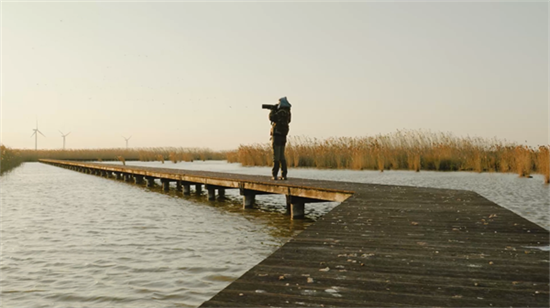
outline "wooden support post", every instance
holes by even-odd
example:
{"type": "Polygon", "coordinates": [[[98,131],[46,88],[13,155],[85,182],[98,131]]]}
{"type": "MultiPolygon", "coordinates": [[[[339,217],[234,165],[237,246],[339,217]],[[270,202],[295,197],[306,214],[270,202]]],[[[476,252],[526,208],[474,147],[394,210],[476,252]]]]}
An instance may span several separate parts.
{"type": "Polygon", "coordinates": [[[195,184],[195,190],[196,194],[201,194],[202,190],[202,184],[195,184]]]}
{"type": "Polygon", "coordinates": [[[225,199],[225,189],[223,188],[218,188],[218,199],[221,200],[225,199]]]}
{"type": "Polygon", "coordinates": [[[170,188],[170,181],[166,179],[161,179],[162,184],[163,188],[163,191],[168,192],[170,188]]]}
{"type": "Polygon", "coordinates": [[[290,195],[286,195],[286,210],[285,215],[290,215],[291,213],[291,203],[292,197],[290,195]]]}
{"type": "Polygon", "coordinates": [[[241,187],[240,189],[239,187],[240,195],[244,196],[243,197],[243,207],[244,209],[253,207],[255,203],[255,198],[256,194],[261,193],[256,191],[245,189],[241,187]]]}
{"type": "Polygon", "coordinates": [[[146,187],[154,187],[155,183],[154,180],[156,179],[153,177],[146,177],[146,181],[147,181],[146,187]]]}
{"type": "Polygon", "coordinates": [[[183,184],[183,194],[186,195],[190,195],[190,184],[183,184]]]}
{"type": "Polygon", "coordinates": [[[120,172],[115,172],[115,177],[118,181],[119,180],[122,178],[122,173],[120,172]]]}
{"type": "Polygon", "coordinates": [[[179,181],[179,179],[176,183],[176,191],[181,192],[182,190],[182,181],[179,181]]]}
{"type": "Polygon", "coordinates": [[[293,200],[293,202],[290,207],[291,209],[291,219],[303,219],[305,211],[304,212],[305,206],[305,205],[304,201],[297,199],[295,200],[293,200]]]}
{"type": "Polygon", "coordinates": [[[130,182],[133,181],[133,177],[132,174],[125,174],[125,180],[126,182],[130,182]]]}
{"type": "Polygon", "coordinates": [[[253,207],[255,203],[255,194],[251,192],[248,193],[243,195],[243,207],[244,209],[253,207]]]}
{"type": "Polygon", "coordinates": [[[143,184],[144,180],[144,176],[140,175],[135,175],[134,178],[135,184],[143,184]]]}
{"type": "Polygon", "coordinates": [[[215,188],[207,185],[206,187],[208,192],[208,200],[212,201],[215,200],[215,188]]]}
{"type": "Polygon", "coordinates": [[[287,195],[286,198],[288,215],[289,213],[291,217],[291,219],[303,219],[305,215],[305,203],[323,202],[321,201],[324,201],[320,199],[306,198],[287,195]]]}

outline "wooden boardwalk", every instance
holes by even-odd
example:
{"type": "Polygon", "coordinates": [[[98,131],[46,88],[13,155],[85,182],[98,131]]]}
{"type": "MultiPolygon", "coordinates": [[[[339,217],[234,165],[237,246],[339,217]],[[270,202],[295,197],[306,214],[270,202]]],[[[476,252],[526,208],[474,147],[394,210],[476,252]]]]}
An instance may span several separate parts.
{"type": "MultiPolygon", "coordinates": [[[[452,307],[549,307],[549,251],[540,249],[549,246],[549,231],[494,203],[473,192],[467,191],[295,179],[283,182],[270,181],[268,177],[162,169],[169,173],[199,177],[206,176],[211,180],[220,179],[235,181],[246,191],[255,185],[264,191],[301,194],[294,199],[313,202],[316,189],[321,192],[317,197],[348,198],[301,233],[205,303],[200,307],[240,307],[255,306],[300,307],[304,306],[377,307],[423,306],[452,307]]],[[[160,169],[128,167],[136,172],[160,173],[160,169]]]]}
{"type": "Polygon", "coordinates": [[[293,179],[289,181],[273,181],[269,177],[204,171],[197,171],[176,169],[127,166],[123,166],[119,164],[87,163],[82,162],[41,159],[40,162],[81,172],[120,179],[138,184],[144,184],[148,186],[155,186],[155,180],[160,180],[165,191],[170,190],[170,183],[176,182],[176,189],[181,191],[185,194],[191,194],[191,187],[195,187],[195,192],[201,193],[203,186],[208,192],[208,199],[213,200],[217,197],[223,199],[226,189],[238,189],[243,198],[243,208],[253,207],[256,194],[281,194],[287,196],[287,210],[291,218],[304,218],[305,203],[333,201],[341,202],[353,195],[353,191],[346,189],[346,183],[341,183],[330,181],[321,181],[301,179],[293,179]]]}

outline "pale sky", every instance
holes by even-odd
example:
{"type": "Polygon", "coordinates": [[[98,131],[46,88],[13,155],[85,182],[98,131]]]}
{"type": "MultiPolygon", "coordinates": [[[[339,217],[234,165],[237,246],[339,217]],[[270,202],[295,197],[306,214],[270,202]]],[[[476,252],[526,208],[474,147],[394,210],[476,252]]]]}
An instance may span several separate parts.
{"type": "Polygon", "coordinates": [[[108,148],[125,146],[124,136],[131,136],[129,147],[206,147],[217,150],[236,149],[239,144],[269,143],[268,110],[261,110],[261,104],[274,104],[285,95],[293,106],[290,135],[322,138],[345,136],[372,136],[404,129],[451,133],[459,137],[471,136],[500,139],[533,146],[549,143],[548,76],[548,2],[230,2],[1,2],[1,143],[14,148],[34,148],[32,133],[37,120],[41,133],[38,143],[40,149],[58,149],[63,146],[60,131],[72,133],[66,139],[66,148],[108,148]]]}

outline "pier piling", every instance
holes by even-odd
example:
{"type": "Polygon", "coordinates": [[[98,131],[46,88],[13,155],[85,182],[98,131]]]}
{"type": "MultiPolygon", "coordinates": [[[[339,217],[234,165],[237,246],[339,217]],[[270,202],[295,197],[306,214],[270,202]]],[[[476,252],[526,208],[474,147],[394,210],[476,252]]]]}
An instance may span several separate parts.
{"type": "Polygon", "coordinates": [[[243,207],[244,209],[253,208],[253,207],[255,203],[255,194],[251,192],[249,192],[243,195],[243,207]]]}
{"type": "Polygon", "coordinates": [[[144,176],[140,175],[135,175],[134,178],[135,184],[143,184],[144,182],[144,176]]]}
{"type": "Polygon", "coordinates": [[[161,179],[163,190],[163,191],[168,192],[170,189],[170,181],[166,179],[161,179]]]}
{"type": "Polygon", "coordinates": [[[188,184],[184,184],[182,185],[183,187],[183,194],[186,195],[190,195],[191,190],[190,187],[192,185],[188,184]]]}

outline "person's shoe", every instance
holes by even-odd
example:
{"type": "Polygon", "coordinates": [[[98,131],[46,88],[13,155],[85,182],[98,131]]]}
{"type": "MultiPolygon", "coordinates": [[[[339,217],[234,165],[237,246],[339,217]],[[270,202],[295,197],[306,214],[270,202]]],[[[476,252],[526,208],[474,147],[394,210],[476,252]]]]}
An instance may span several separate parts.
{"type": "Polygon", "coordinates": [[[277,180],[279,179],[275,176],[272,176],[271,179],[273,180],[277,180]]]}
{"type": "Polygon", "coordinates": [[[282,176],[281,175],[280,180],[286,180],[289,179],[285,176],[282,176]]]}

